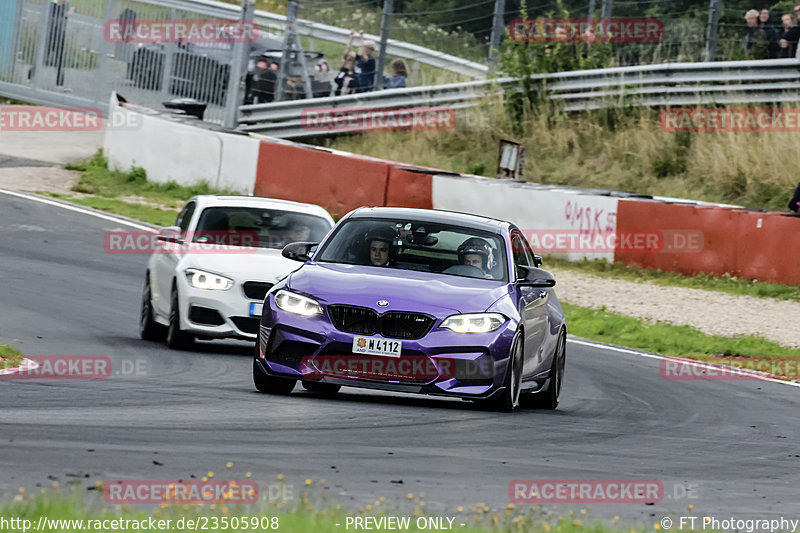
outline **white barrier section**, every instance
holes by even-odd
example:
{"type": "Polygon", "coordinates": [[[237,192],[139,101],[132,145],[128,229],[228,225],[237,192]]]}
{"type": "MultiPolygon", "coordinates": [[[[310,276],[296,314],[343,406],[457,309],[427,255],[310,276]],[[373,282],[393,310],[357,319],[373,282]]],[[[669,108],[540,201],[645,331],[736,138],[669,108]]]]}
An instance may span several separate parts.
{"type": "Polygon", "coordinates": [[[259,140],[246,136],[215,131],[182,122],[146,109],[123,107],[117,103],[116,95],[112,95],[106,127],[104,151],[111,169],[128,171],[133,165],[146,169],[148,180],[161,183],[173,181],[181,185],[194,185],[204,181],[214,188],[225,189],[243,194],[253,194],[259,150],[259,140]]]}
{"type": "Polygon", "coordinates": [[[602,258],[612,263],[614,259],[614,241],[616,237],[617,198],[584,194],[578,191],[498,179],[474,177],[433,176],[433,208],[476,214],[509,221],[515,224],[522,230],[536,253],[555,247],[569,249],[563,256],[570,260],[602,258]]]}

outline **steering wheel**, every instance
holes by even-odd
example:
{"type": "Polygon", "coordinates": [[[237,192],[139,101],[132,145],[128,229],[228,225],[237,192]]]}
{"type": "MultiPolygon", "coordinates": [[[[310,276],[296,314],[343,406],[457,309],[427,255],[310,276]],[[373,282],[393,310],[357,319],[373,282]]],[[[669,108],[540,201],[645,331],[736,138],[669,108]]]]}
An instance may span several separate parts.
{"type": "Polygon", "coordinates": [[[444,274],[448,274],[457,275],[476,278],[484,278],[485,276],[483,270],[474,266],[470,265],[464,265],[460,264],[458,265],[454,265],[449,267],[442,272],[444,274]]]}

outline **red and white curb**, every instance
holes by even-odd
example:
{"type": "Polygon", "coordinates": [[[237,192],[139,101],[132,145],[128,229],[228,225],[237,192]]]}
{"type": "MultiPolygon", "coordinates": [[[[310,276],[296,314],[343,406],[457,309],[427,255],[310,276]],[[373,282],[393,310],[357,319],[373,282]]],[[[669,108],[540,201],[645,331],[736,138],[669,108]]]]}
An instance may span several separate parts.
{"type": "MultiPolygon", "coordinates": [[[[39,367],[39,364],[32,359],[24,358],[22,363],[18,366],[13,368],[0,369],[0,376],[13,374],[21,372],[29,372],[39,367]]],[[[0,361],[2,361],[1,357],[0,361]]]]}

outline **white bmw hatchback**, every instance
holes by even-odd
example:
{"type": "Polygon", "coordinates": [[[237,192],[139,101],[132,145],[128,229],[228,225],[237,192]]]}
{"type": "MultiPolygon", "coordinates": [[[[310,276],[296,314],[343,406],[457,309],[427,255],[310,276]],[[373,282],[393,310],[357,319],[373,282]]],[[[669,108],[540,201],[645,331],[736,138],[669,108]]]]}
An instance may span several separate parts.
{"type": "Polygon", "coordinates": [[[190,199],[177,217],[175,226],[163,229],[157,238],[163,247],[152,254],[148,262],[141,305],[140,336],[147,340],[165,340],[171,349],[190,349],[196,339],[232,338],[256,341],[264,297],[273,285],[301,265],[281,255],[282,247],[291,242],[320,242],[335,222],[321,206],[259,197],[205,195],[190,199]]]}

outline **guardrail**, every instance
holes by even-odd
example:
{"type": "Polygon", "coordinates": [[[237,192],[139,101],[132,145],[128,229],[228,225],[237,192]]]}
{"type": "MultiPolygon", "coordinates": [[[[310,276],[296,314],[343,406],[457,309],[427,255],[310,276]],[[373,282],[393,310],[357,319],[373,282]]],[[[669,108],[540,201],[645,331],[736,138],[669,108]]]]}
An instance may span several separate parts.
{"type": "MultiPolygon", "coordinates": [[[[541,82],[551,100],[562,102],[565,111],[589,110],[618,105],[659,106],[745,103],[800,102],[800,60],[794,59],[696,63],[672,63],[557,73],[531,76],[534,81],[541,82]]],[[[321,134],[304,128],[301,119],[301,111],[314,108],[398,109],[408,107],[448,106],[458,110],[471,107],[486,97],[519,84],[521,80],[510,78],[498,79],[434,86],[387,90],[354,95],[240,106],[239,129],[282,138],[299,138],[321,134]]]]}
{"type": "MultiPolygon", "coordinates": [[[[389,39],[387,43],[387,54],[410,60],[416,61],[478,79],[485,78],[488,72],[487,65],[479,63],[406,42],[389,39]]],[[[235,18],[240,12],[239,6],[211,0],[159,0],[159,5],[184,9],[190,4],[193,11],[211,16],[225,16],[220,12],[226,13],[228,18],[235,18]]],[[[297,19],[298,34],[310,37],[345,44],[349,41],[349,30],[303,19],[297,19]]],[[[285,29],[286,17],[260,10],[255,10],[255,21],[260,26],[281,30],[285,29]]],[[[380,42],[380,36],[365,33],[365,38],[380,42]]]]}

